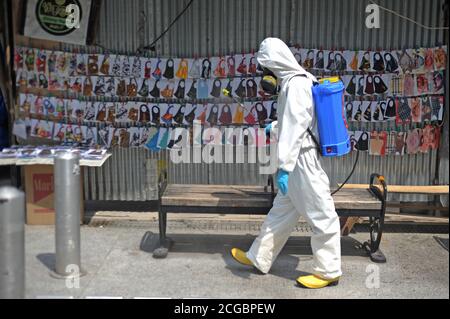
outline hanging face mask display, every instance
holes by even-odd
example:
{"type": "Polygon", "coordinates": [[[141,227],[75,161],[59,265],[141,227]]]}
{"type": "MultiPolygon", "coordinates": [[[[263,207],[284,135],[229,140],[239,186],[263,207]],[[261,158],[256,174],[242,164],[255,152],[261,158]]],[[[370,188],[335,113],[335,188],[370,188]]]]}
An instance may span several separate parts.
{"type": "Polygon", "coordinates": [[[77,57],[77,67],[76,71],[78,75],[87,75],[87,71],[86,60],[85,62],[86,56],[83,54],[78,54],[77,57]]]}
{"type": "Polygon", "coordinates": [[[257,86],[258,88],[256,81],[253,79],[248,79],[246,82],[246,89],[247,93],[246,94],[247,98],[256,98],[257,96],[257,86]]]}
{"type": "Polygon", "coordinates": [[[384,55],[385,66],[386,72],[396,72],[398,69],[398,65],[397,61],[394,56],[391,52],[388,52],[384,54],[384,55]]]}
{"type": "Polygon", "coordinates": [[[400,98],[402,99],[397,100],[397,112],[396,123],[398,124],[409,123],[411,119],[411,110],[408,101],[408,99],[404,98],[400,98]]]}
{"type": "Polygon", "coordinates": [[[124,56],[122,60],[122,65],[121,72],[123,77],[130,77],[131,75],[131,68],[129,56],[124,56]]]}
{"type": "Polygon", "coordinates": [[[193,79],[190,88],[187,94],[187,96],[191,99],[196,99],[197,97],[197,80],[195,79],[193,79]]]}
{"type": "Polygon", "coordinates": [[[220,79],[216,79],[213,81],[212,88],[210,94],[211,96],[215,98],[219,98],[221,96],[222,88],[222,84],[220,79]]]}
{"type": "Polygon", "coordinates": [[[38,78],[39,80],[39,87],[43,89],[47,89],[48,87],[48,82],[47,78],[45,74],[41,73],[38,78]]]}
{"type": "Polygon", "coordinates": [[[110,65],[110,58],[109,54],[106,54],[105,56],[104,54],[101,63],[100,68],[99,70],[101,74],[105,75],[109,75],[110,65]]]}
{"type": "Polygon", "coordinates": [[[434,64],[435,70],[443,70],[446,68],[447,58],[447,47],[439,47],[434,50],[434,64]]]}
{"type": "Polygon", "coordinates": [[[132,69],[132,76],[136,78],[140,78],[141,76],[141,58],[139,57],[135,57],[133,62],[132,69]]]}
{"type": "Polygon", "coordinates": [[[432,76],[432,93],[435,94],[443,94],[444,92],[444,83],[445,83],[444,79],[444,75],[443,71],[438,71],[440,72],[434,72],[432,76]]]}
{"type": "Polygon", "coordinates": [[[277,120],[277,102],[275,101],[274,100],[271,104],[270,109],[270,113],[269,118],[273,121],[277,120]]]}
{"type": "Polygon", "coordinates": [[[316,58],[315,62],[314,69],[323,70],[325,66],[324,63],[324,54],[323,50],[318,50],[316,54],[316,58]]]}
{"type": "Polygon", "coordinates": [[[150,111],[147,105],[145,104],[141,104],[139,108],[139,121],[143,123],[147,123],[150,122],[151,117],[150,115],[150,111]]]}
{"type": "Polygon", "coordinates": [[[253,125],[257,124],[257,118],[256,118],[254,113],[255,109],[255,106],[252,106],[251,103],[245,103],[246,109],[246,114],[244,117],[245,122],[246,124],[253,125]]]}
{"type": "Polygon", "coordinates": [[[48,74],[52,74],[57,72],[57,56],[56,52],[52,51],[50,54],[47,50],[47,56],[48,56],[47,60],[48,74]]]}
{"type": "Polygon", "coordinates": [[[139,111],[136,104],[132,103],[129,103],[128,106],[128,119],[133,122],[137,122],[138,121],[139,111]]]}
{"type": "Polygon", "coordinates": [[[173,118],[173,121],[178,124],[183,124],[184,117],[184,113],[186,106],[184,105],[180,105],[173,118]]]}
{"type": "Polygon", "coordinates": [[[195,79],[200,78],[201,76],[201,62],[199,59],[195,58],[192,62],[190,67],[189,70],[189,77],[195,79]]]}
{"type": "Polygon", "coordinates": [[[406,150],[407,154],[412,154],[410,155],[416,154],[418,153],[421,142],[422,129],[413,129],[408,132],[406,139],[406,150]]]}
{"type": "Polygon", "coordinates": [[[249,62],[248,73],[254,76],[256,75],[257,71],[257,66],[255,62],[256,58],[252,55],[249,59],[249,62]]]}
{"type": "Polygon", "coordinates": [[[149,93],[149,85],[148,83],[149,79],[145,78],[142,81],[142,83],[138,93],[141,97],[148,97],[149,93]]]}
{"type": "Polygon", "coordinates": [[[188,60],[183,58],[184,59],[181,59],[179,63],[177,73],[176,71],[176,76],[181,79],[187,79],[188,75],[188,60]]]}
{"type": "Polygon", "coordinates": [[[353,121],[353,102],[347,102],[345,107],[346,113],[346,118],[347,122],[352,121],[353,121]]]}
{"type": "Polygon", "coordinates": [[[360,61],[359,70],[364,72],[368,72],[371,68],[370,61],[370,53],[366,51],[366,52],[363,53],[360,61]]]}
{"type": "Polygon", "coordinates": [[[362,116],[361,121],[364,122],[370,122],[372,121],[371,102],[364,101],[362,104],[362,116]]]}
{"type": "Polygon", "coordinates": [[[350,79],[348,84],[346,88],[346,92],[350,95],[355,95],[356,93],[356,76],[352,76],[350,79]]]}
{"type": "Polygon", "coordinates": [[[197,81],[197,98],[200,99],[204,99],[208,98],[209,94],[208,80],[204,79],[201,79],[197,81]]]}
{"type": "Polygon", "coordinates": [[[167,79],[173,79],[174,77],[174,60],[170,58],[166,62],[165,70],[163,76],[167,79]]]}
{"type": "Polygon", "coordinates": [[[226,77],[226,70],[225,63],[225,59],[224,57],[220,57],[218,58],[214,58],[213,66],[214,65],[215,65],[213,73],[215,77],[219,77],[221,78],[226,77]]]}
{"type": "Polygon", "coordinates": [[[236,57],[236,61],[240,61],[240,62],[237,68],[237,73],[239,73],[241,75],[247,75],[247,59],[246,55],[241,55],[240,57],[236,57]]]}
{"type": "Polygon", "coordinates": [[[246,96],[246,87],[244,85],[245,79],[241,79],[237,88],[235,91],[235,93],[238,97],[243,98],[247,97],[246,96]]]}
{"type": "Polygon", "coordinates": [[[308,70],[312,69],[314,66],[314,50],[309,50],[306,54],[305,60],[303,64],[303,67],[308,70]]]}
{"type": "Polygon", "coordinates": [[[39,51],[38,52],[36,62],[36,71],[40,73],[44,73],[46,72],[46,68],[47,56],[46,51],[42,50],[41,50],[39,51]]]}
{"type": "Polygon", "coordinates": [[[370,155],[379,156],[383,156],[386,154],[387,134],[386,132],[377,132],[375,131],[370,134],[370,148],[369,153],[370,155]]]}
{"type": "Polygon", "coordinates": [[[357,150],[362,151],[368,151],[369,149],[369,134],[366,132],[355,132],[355,136],[357,141],[355,147],[357,150]]]}
{"type": "Polygon", "coordinates": [[[25,63],[27,71],[34,71],[35,67],[35,51],[32,49],[28,49],[26,52],[25,59],[25,63]]]}
{"type": "Polygon", "coordinates": [[[403,73],[411,72],[414,68],[414,62],[412,58],[408,52],[406,51],[408,50],[403,50],[399,52],[398,53],[398,62],[401,69],[403,73]]]}
{"type": "Polygon", "coordinates": [[[335,63],[336,71],[342,72],[346,70],[347,68],[347,63],[345,58],[343,54],[339,53],[336,53],[335,56],[335,63]]]}
{"type": "Polygon", "coordinates": [[[122,103],[118,105],[118,108],[116,114],[116,122],[128,122],[128,106],[126,103],[122,103]]]}
{"type": "Polygon", "coordinates": [[[364,76],[360,76],[358,79],[358,84],[357,95],[362,96],[364,95],[364,76]]]}
{"type": "Polygon", "coordinates": [[[160,124],[160,109],[158,105],[153,105],[151,109],[152,115],[152,123],[156,124],[160,124]]]}
{"type": "Polygon", "coordinates": [[[431,121],[437,121],[440,125],[443,119],[444,96],[432,96],[430,97],[431,101],[431,109],[432,107],[431,121]]]}
{"type": "Polygon", "coordinates": [[[327,55],[327,64],[326,69],[330,71],[335,71],[336,69],[335,56],[335,52],[333,51],[329,51],[327,55]]]}
{"type": "Polygon", "coordinates": [[[185,95],[185,85],[186,83],[184,79],[181,79],[178,83],[177,88],[175,92],[174,96],[179,99],[184,99],[185,95]]]}
{"type": "Polygon", "coordinates": [[[372,103],[371,113],[372,121],[375,122],[379,122],[384,121],[384,113],[383,115],[384,110],[386,107],[386,102],[382,101],[380,101],[376,103],[372,103]]]}
{"type": "Polygon", "coordinates": [[[358,69],[358,60],[359,54],[356,50],[356,52],[351,53],[351,61],[349,65],[350,71],[357,71],[358,69]]]}
{"type": "Polygon", "coordinates": [[[396,116],[396,102],[394,98],[389,98],[386,102],[386,106],[384,112],[384,119],[389,121],[390,120],[394,120],[396,116]]]}
{"type": "Polygon", "coordinates": [[[111,67],[110,74],[114,76],[121,76],[121,57],[120,55],[116,55],[114,58],[114,61],[111,67]]]}
{"type": "MultiPolygon", "coordinates": [[[[166,111],[161,117],[161,124],[170,125],[172,124],[172,121],[174,116],[172,112],[173,112],[174,105],[168,105],[166,111]]],[[[165,108],[165,105],[162,105],[161,108],[165,108]]]]}
{"type": "Polygon", "coordinates": [[[421,73],[425,71],[425,50],[423,49],[416,49],[418,50],[413,50],[412,55],[414,67],[414,73],[421,73]]]}
{"type": "Polygon", "coordinates": [[[189,104],[187,105],[186,106],[186,111],[184,114],[184,121],[183,123],[188,125],[192,125],[196,115],[197,106],[194,104],[189,104]]]}
{"type": "Polygon", "coordinates": [[[136,97],[137,95],[137,82],[135,78],[131,78],[130,77],[129,82],[127,85],[127,96],[130,97],[136,97]]]}
{"type": "Polygon", "coordinates": [[[161,91],[161,96],[164,98],[169,99],[173,98],[174,88],[174,83],[170,81],[168,81],[167,80],[166,85],[161,91]]]}
{"type": "Polygon", "coordinates": [[[208,116],[207,121],[211,126],[213,126],[217,125],[219,114],[219,108],[217,104],[215,104],[211,106],[210,111],[208,116]]]}
{"type": "Polygon", "coordinates": [[[377,75],[376,74],[373,78],[374,86],[374,92],[377,94],[383,94],[387,92],[388,90],[388,88],[383,80],[381,76],[377,75]]]}
{"type": "Polygon", "coordinates": [[[230,77],[234,77],[236,74],[235,60],[234,56],[228,56],[227,59],[227,76],[230,77]]]}
{"type": "Polygon", "coordinates": [[[94,92],[96,96],[104,96],[106,92],[105,91],[105,82],[104,77],[96,77],[96,81],[94,92]]]}
{"type": "Polygon", "coordinates": [[[96,113],[96,107],[94,103],[89,102],[89,103],[86,104],[84,115],[84,120],[87,121],[95,121],[96,113]]]}
{"type": "Polygon", "coordinates": [[[154,83],[152,90],[150,91],[150,95],[155,98],[159,98],[160,96],[160,90],[158,84],[159,86],[159,80],[156,80],[154,83]]]}
{"type": "Polygon", "coordinates": [[[409,100],[410,107],[411,111],[411,119],[413,123],[420,123],[422,119],[420,98],[416,97],[418,98],[413,98],[409,100]]]}
{"type": "Polygon", "coordinates": [[[92,94],[93,86],[92,82],[91,77],[86,77],[83,86],[83,95],[87,96],[91,96],[92,94]]]}
{"type": "Polygon", "coordinates": [[[110,103],[112,104],[108,104],[107,109],[107,122],[111,123],[115,123],[116,117],[116,104],[114,103],[110,103]]]}
{"type": "Polygon", "coordinates": [[[211,64],[210,60],[206,58],[202,61],[202,65],[201,78],[207,79],[205,78],[210,78],[211,74],[211,64]]]}
{"type": "Polygon", "coordinates": [[[404,88],[403,91],[405,96],[412,96],[416,95],[416,85],[415,76],[409,73],[404,75],[404,79],[403,84],[404,88]]]}
{"type": "Polygon", "coordinates": [[[89,55],[88,58],[88,71],[90,75],[97,75],[98,73],[98,56],[96,55],[89,55]]]}
{"type": "Polygon", "coordinates": [[[267,110],[263,104],[264,103],[259,102],[255,104],[255,108],[257,115],[257,120],[260,125],[265,125],[268,117],[267,110]]]}
{"type": "Polygon", "coordinates": [[[366,77],[366,81],[365,88],[364,90],[365,94],[371,95],[375,93],[375,90],[373,81],[373,77],[374,76],[370,75],[366,77]]]}
{"type": "Polygon", "coordinates": [[[106,78],[106,82],[105,95],[109,97],[115,97],[116,93],[115,91],[116,87],[115,79],[112,77],[108,78],[106,78]]]}
{"type": "Polygon", "coordinates": [[[357,122],[361,122],[362,118],[362,102],[359,102],[356,104],[355,105],[356,101],[353,105],[353,121],[357,122]]]}
{"type": "Polygon", "coordinates": [[[101,122],[105,121],[107,116],[107,110],[106,103],[98,103],[97,106],[97,110],[96,121],[101,122]]]}
{"type": "Polygon", "coordinates": [[[152,61],[153,60],[149,59],[145,61],[144,66],[144,78],[147,79],[151,78],[152,66],[152,61]]]}
{"type": "Polygon", "coordinates": [[[385,70],[385,66],[383,58],[380,52],[375,52],[373,55],[373,70],[377,71],[378,72],[382,72],[385,70]]]}
{"type": "Polygon", "coordinates": [[[219,118],[220,123],[225,125],[233,123],[232,122],[232,114],[230,106],[228,104],[224,104],[226,105],[223,105],[221,110],[221,114],[219,118]]]}

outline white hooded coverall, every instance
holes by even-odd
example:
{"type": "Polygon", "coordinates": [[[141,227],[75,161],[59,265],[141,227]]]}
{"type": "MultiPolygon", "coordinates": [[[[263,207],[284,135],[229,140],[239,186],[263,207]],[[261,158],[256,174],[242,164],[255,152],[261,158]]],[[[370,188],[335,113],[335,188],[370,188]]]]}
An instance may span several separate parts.
{"type": "Polygon", "coordinates": [[[255,240],[247,253],[247,257],[262,273],[267,273],[296,225],[301,214],[313,229],[311,243],[314,259],[314,273],[327,279],[331,279],[341,276],[340,225],[330,190],[329,179],[320,164],[316,145],[307,130],[308,127],[312,128],[315,121],[314,105],[311,88],[315,77],[303,69],[298,63],[293,54],[284,42],[276,38],[267,38],[261,43],[257,58],[259,64],[273,72],[277,77],[281,87],[278,98],[278,122],[272,122],[272,132],[278,139],[278,154],[279,168],[289,172],[288,193],[283,196],[280,191],[275,198],[273,205],[262,226],[260,234],[255,240]]]}

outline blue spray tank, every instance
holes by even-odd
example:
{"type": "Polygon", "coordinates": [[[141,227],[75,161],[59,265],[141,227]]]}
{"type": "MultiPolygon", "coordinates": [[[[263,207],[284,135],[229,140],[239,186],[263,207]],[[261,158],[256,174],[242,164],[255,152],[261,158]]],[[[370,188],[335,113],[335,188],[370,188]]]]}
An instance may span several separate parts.
{"type": "Polygon", "coordinates": [[[314,85],[312,90],[315,106],[316,115],[320,140],[320,149],[322,155],[328,157],[341,156],[350,152],[351,148],[350,140],[347,129],[347,124],[344,109],[344,99],[343,92],[345,88],[344,84],[337,77],[320,79],[318,84],[314,85]]]}

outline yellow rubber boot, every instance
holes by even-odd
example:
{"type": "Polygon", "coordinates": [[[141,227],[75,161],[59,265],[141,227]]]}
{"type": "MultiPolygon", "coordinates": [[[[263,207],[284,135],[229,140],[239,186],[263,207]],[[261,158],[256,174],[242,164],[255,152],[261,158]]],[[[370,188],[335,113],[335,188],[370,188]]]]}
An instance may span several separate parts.
{"type": "Polygon", "coordinates": [[[231,250],[231,254],[234,259],[238,262],[244,265],[251,266],[253,266],[253,264],[247,257],[245,252],[237,248],[232,248],[231,250]]]}
{"type": "Polygon", "coordinates": [[[325,279],[320,277],[316,275],[309,275],[305,276],[301,276],[297,278],[297,283],[302,286],[306,288],[315,289],[323,288],[327,286],[334,286],[338,285],[339,279],[341,277],[339,277],[332,279],[325,279]]]}

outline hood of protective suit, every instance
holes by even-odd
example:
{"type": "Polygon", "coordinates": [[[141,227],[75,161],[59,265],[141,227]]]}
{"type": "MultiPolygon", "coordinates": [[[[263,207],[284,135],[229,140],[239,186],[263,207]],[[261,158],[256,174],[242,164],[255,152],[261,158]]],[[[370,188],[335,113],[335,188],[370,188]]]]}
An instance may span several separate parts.
{"type": "Polygon", "coordinates": [[[265,38],[260,45],[257,55],[257,60],[260,65],[272,71],[279,80],[283,89],[283,84],[287,82],[292,76],[301,74],[305,75],[314,82],[317,81],[315,77],[300,66],[288,46],[281,40],[277,38],[265,38]]]}

